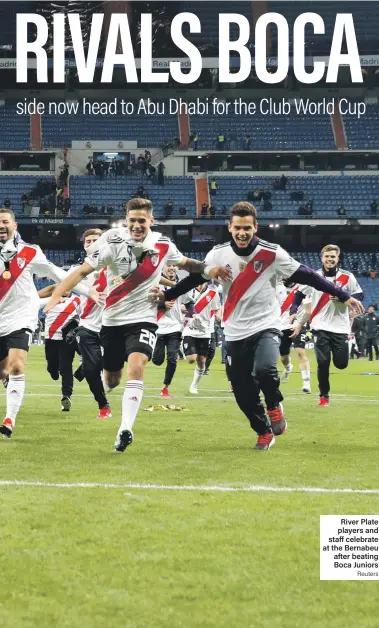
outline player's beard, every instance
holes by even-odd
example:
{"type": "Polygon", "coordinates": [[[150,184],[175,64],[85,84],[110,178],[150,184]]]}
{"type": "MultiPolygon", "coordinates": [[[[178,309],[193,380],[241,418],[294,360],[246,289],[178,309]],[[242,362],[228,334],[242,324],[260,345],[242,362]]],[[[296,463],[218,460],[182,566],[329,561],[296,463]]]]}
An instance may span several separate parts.
{"type": "Polygon", "coordinates": [[[2,247],[7,241],[11,239],[14,234],[11,230],[7,228],[4,228],[0,230],[0,247],[2,247]]]}

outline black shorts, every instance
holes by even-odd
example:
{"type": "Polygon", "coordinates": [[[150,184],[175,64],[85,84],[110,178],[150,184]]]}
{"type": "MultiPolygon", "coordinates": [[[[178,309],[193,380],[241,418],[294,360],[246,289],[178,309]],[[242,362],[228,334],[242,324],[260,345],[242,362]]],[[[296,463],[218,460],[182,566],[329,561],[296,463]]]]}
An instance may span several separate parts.
{"type": "Polygon", "coordinates": [[[118,326],[103,326],[100,333],[100,342],[104,349],[103,361],[105,370],[112,372],[121,370],[131,353],[140,353],[144,354],[151,360],[156,341],[156,335],[157,325],[152,323],[143,323],[129,324],[118,326]]]}
{"type": "Polygon", "coordinates": [[[32,331],[26,328],[13,332],[8,335],[0,337],[0,361],[4,360],[8,355],[10,349],[21,349],[27,352],[29,351],[29,348],[32,341],[32,331]]]}
{"type": "Polygon", "coordinates": [[[209,349],[210,343],[210,338],[201,338],[189,336],[184,336],[183,341],[183,345],[184,355],[187,357],[191,355],[200,355],[206,357],[208,356],[209,349]]]}
{"type": "Polygon", "coordinates": [[[280,346],[280,354],[281,356],[285,356],[290,354],[290,350],[293,340],[289,337],[292,335],[293,331],[292,329],[286,329],[282,331],[282,336],[280,346]]]}
{"type": "Polygon", "coordinates": [[[306,334],[307,332],[306,326],[303,326],[300,333],[298,335],[294,340],[294,347],[296,348],[305,349],[306,344],[307,340],[306,334]]]}

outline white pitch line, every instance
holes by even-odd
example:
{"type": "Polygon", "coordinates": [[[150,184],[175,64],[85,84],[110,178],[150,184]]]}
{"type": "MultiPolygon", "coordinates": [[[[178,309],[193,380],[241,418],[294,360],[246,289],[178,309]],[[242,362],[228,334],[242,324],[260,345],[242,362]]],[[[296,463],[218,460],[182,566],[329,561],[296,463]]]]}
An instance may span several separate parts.
{"type": "MultiPolygon", "coordinates": [[[[227,401],[235,401],[234,395],[226,390],[225,392],[225,396],[216,396],[196,395],[176,394],[171,397],[171,401],[179,400],[196,401],[208,400],[227,401]]],[[[370,404],[379,404],[379,397],[350,396],[340,395],[340,397],[333,400],[337,403],[353,402],[358,399],[362,402],[370,404]]],[[[55,398],[61,398],[62,395],[57,393],[30,393],[26,392],[24,397],[37,397],[46,398],[50,397],[55,398]]],[[[285,396],[284,403],[287,401],[297,401],[301,398],[306,399],[310,396],[301,395],[291,396],[293,393],[289,396],[285,396]]],[[[73,393],[73,399],[82,398],[93,398],[92,394],[78,393],[73,393]]],[[[162,398],[157,394],[153,395],[144,395],[143,399],[160,399],[163,404],[162,398]]],[[[111,396],[111,398],[122,399],[122,394],[114,392],[111,396]]],[[[313,395],[309,400],[314,401],[318,398],[317,395],[313,395]]],[[[1,391],[0,397],[4,397],[6,393],[1,391]]]]}
{"type": "Polygon", "coordinates": [[[359,489],[347,488],[341,489],[337,488],[305,487],[284,487],[253,485],[242,487],[237,487],[213,485],[169,485],[151,484],[129,483],[125,484],[103,483],[59,483],[39,481],[7,480],[0,480],[0,486],[33,487],[65,489],[87,488],[118,489],[124,490],[128,489],[168,491],[223,492],[231,492],[236,493],[241,492],[249,492],[298,493],[343,494],[372,494],[379,495],[379,489],[359,489]]]}

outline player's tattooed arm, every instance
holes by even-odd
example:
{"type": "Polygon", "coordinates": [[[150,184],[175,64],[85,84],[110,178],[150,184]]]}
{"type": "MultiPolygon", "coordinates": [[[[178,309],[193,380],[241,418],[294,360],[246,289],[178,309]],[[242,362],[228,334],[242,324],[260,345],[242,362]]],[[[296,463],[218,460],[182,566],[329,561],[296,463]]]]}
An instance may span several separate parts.
{"type": "Polygon", "coordinates": [[[178,267],[186,271],[190,274],[199,274],[203,276],[206,280],[213,279],[221,279],[225,281],[229,281],[232,279],[232,275],[230,269],[222,266],[212,267],[207,265],[203,262],[190,258],[184,258],[183,261],[178,264],[178,267]]]}

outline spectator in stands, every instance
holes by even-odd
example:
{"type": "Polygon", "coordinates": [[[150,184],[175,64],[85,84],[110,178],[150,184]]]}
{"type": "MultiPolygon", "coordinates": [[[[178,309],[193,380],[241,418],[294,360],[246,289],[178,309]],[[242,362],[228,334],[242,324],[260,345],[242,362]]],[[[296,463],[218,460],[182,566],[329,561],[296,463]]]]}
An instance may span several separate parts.
{"type": "Polygon", "coordinates": [[[94,163],[94,167],[95,175],[101,178],[102,180],[104,172],[104,167],[103,162],[99,161],[101,160],[96,160],[94,163]]]}
{"type": "Polygon", "coordinates": [[[159,185],[164,185],[165,180],[164,179],[164,173],[165,167],[163,163],[164,162],[160,162],[158,166],[158,168],[157,181],[159,185]]]}
{"type": "Polygon", "coordinates": [[[343,205],[341,204],[338,209],[337,212],[338,216],[344,216],[346,215],[346,211],[343,205]]]}
{"type": "Polygon", "coordinates": [[[135,197],[147,199],[148,197],[148,195],[144,188],[144,187],[141,183],[138,188],[136,194],[135,192],[135,197]]]}
{"type": "Polygon", "coordinates": [[[211,205],[209,207],[209,215],[211,216],[215,216],[216,214],[216,207],[212,202],[211,205]]]}
{"type": "Polygon", "coordinates": [[[203,218],[204,217],[208,216],[208,205],[205,203],[204,202],[201,206],[200,214],[203,218]]]}
{"type": "Polygon", "coordinates": [[[225,148],[226,142],[226,138],[224,134],[224,133],[220,132],[217,139],[217,149],[220,150],[224,150],[225,148]]]}
{"type": "Polygon", "coordinates": [[[172,214],[174,207],[172,199],[168,200],[164,208],[164,214],[165,218],[169,218],[172,214]]]}
{"type": "Polygon", "coordinates": [[[210,194],[213,196],[217,194],[218,186],[216,180],[213,178],[210,183],[210,194]]]}
{"type": "Polygon", "coordinates": [[[263,204],[263,211],[271,211],[272,209],[272,205],[271,201],[267,200],[265,200],[263,204]]]}
{"type": "Polygon", "coordinates": [[[371,213],[372,216],[376,216],[377,214],[377,209],[378,205],[377,204],[377,200],[375,199],[374,198],[370,205],[371,213]]]}
{"type": "Polygon", "coordinates": [[[244,146],[244,150],[249,151],[251,148],[251,136],[249,135],[248,134],[245,138],[244,146]]]}
{"type": "Polygon", "coordinates": [[[64,214],[68,216],[70,213],[71,205],[71,201],[69,197],[68,197],[64,199],[64,214]]]}
{"type": "Polygon", "coordinates": [[[150,150],[149,152],[146,148],[144,155],[145,160],[147,164],[150,164],[151,160],[151,155],[150,150]]]}
{"type": "Polygon", "coordinates": [[[305,207],[306,211],[306,215],[311,216],[313,215],[313,200],[311,199],[310,198],[307,202],[305,207]]]}
{"type": "Polygon", "coordinates": [[[104,215],[113,215],[114,211],[113,207],[109,205],[106,204],[101,207],[101,214],[104,215]]]}
{"type": "Polygon", "coordinates": [[[182,216],[186,215],[187,212],[185,207],[183,206],[182,205],[179,209],[179,215],[182,216]]]}
{"type": "Polygon", "coordinates": [[[190,136],[190,142],[194,150],[196,151],[198,147],[198,134],[196,133],[190,136]]]}
{"type": "Polygon", "coordinates": [[[375,252],[373,252],[371,256],[371,269],[373,270],[377,270],[377,253],[375,252]]]}
{"type": "Polygon", "coordinates": [[[10,198],[9,200],[8,198],[4,200],[4,208],[10,209],[12,208],[12,204],[10,200],[10,198]]]}
{"type": "Polygon", "coordinates": [[[298,215],[301,216],[305,216],[307,215],[307,211],[305,206],[303,205],[298,208],[298,215]]]}
{"type": "Polygon", "coordinates": [[[286,178],[284,174],[282,174],[281,177],[273,182],[272,187],[277,190],[286,191],[287,181],[288,181],[287,176],[286,178]]]}
{"type": "Polygon", "coordinates": [[[153,165],[149,164],[148,167],[148,178],[154,182],[155,182],[156,178],[156,169],[153,165]]]}
{"type": "Polygon", "coordinates": [[[89,176],[90,175],[94,175],[94,168],[93,159],[94,158],[90,157],[86,167],[89,176]]]}
{"type": "Polygon", "coordinates": [[[224,204],[221,210],[222,215],[226,215],[228,214],[228,210],[226,206],[224,204]]]}

